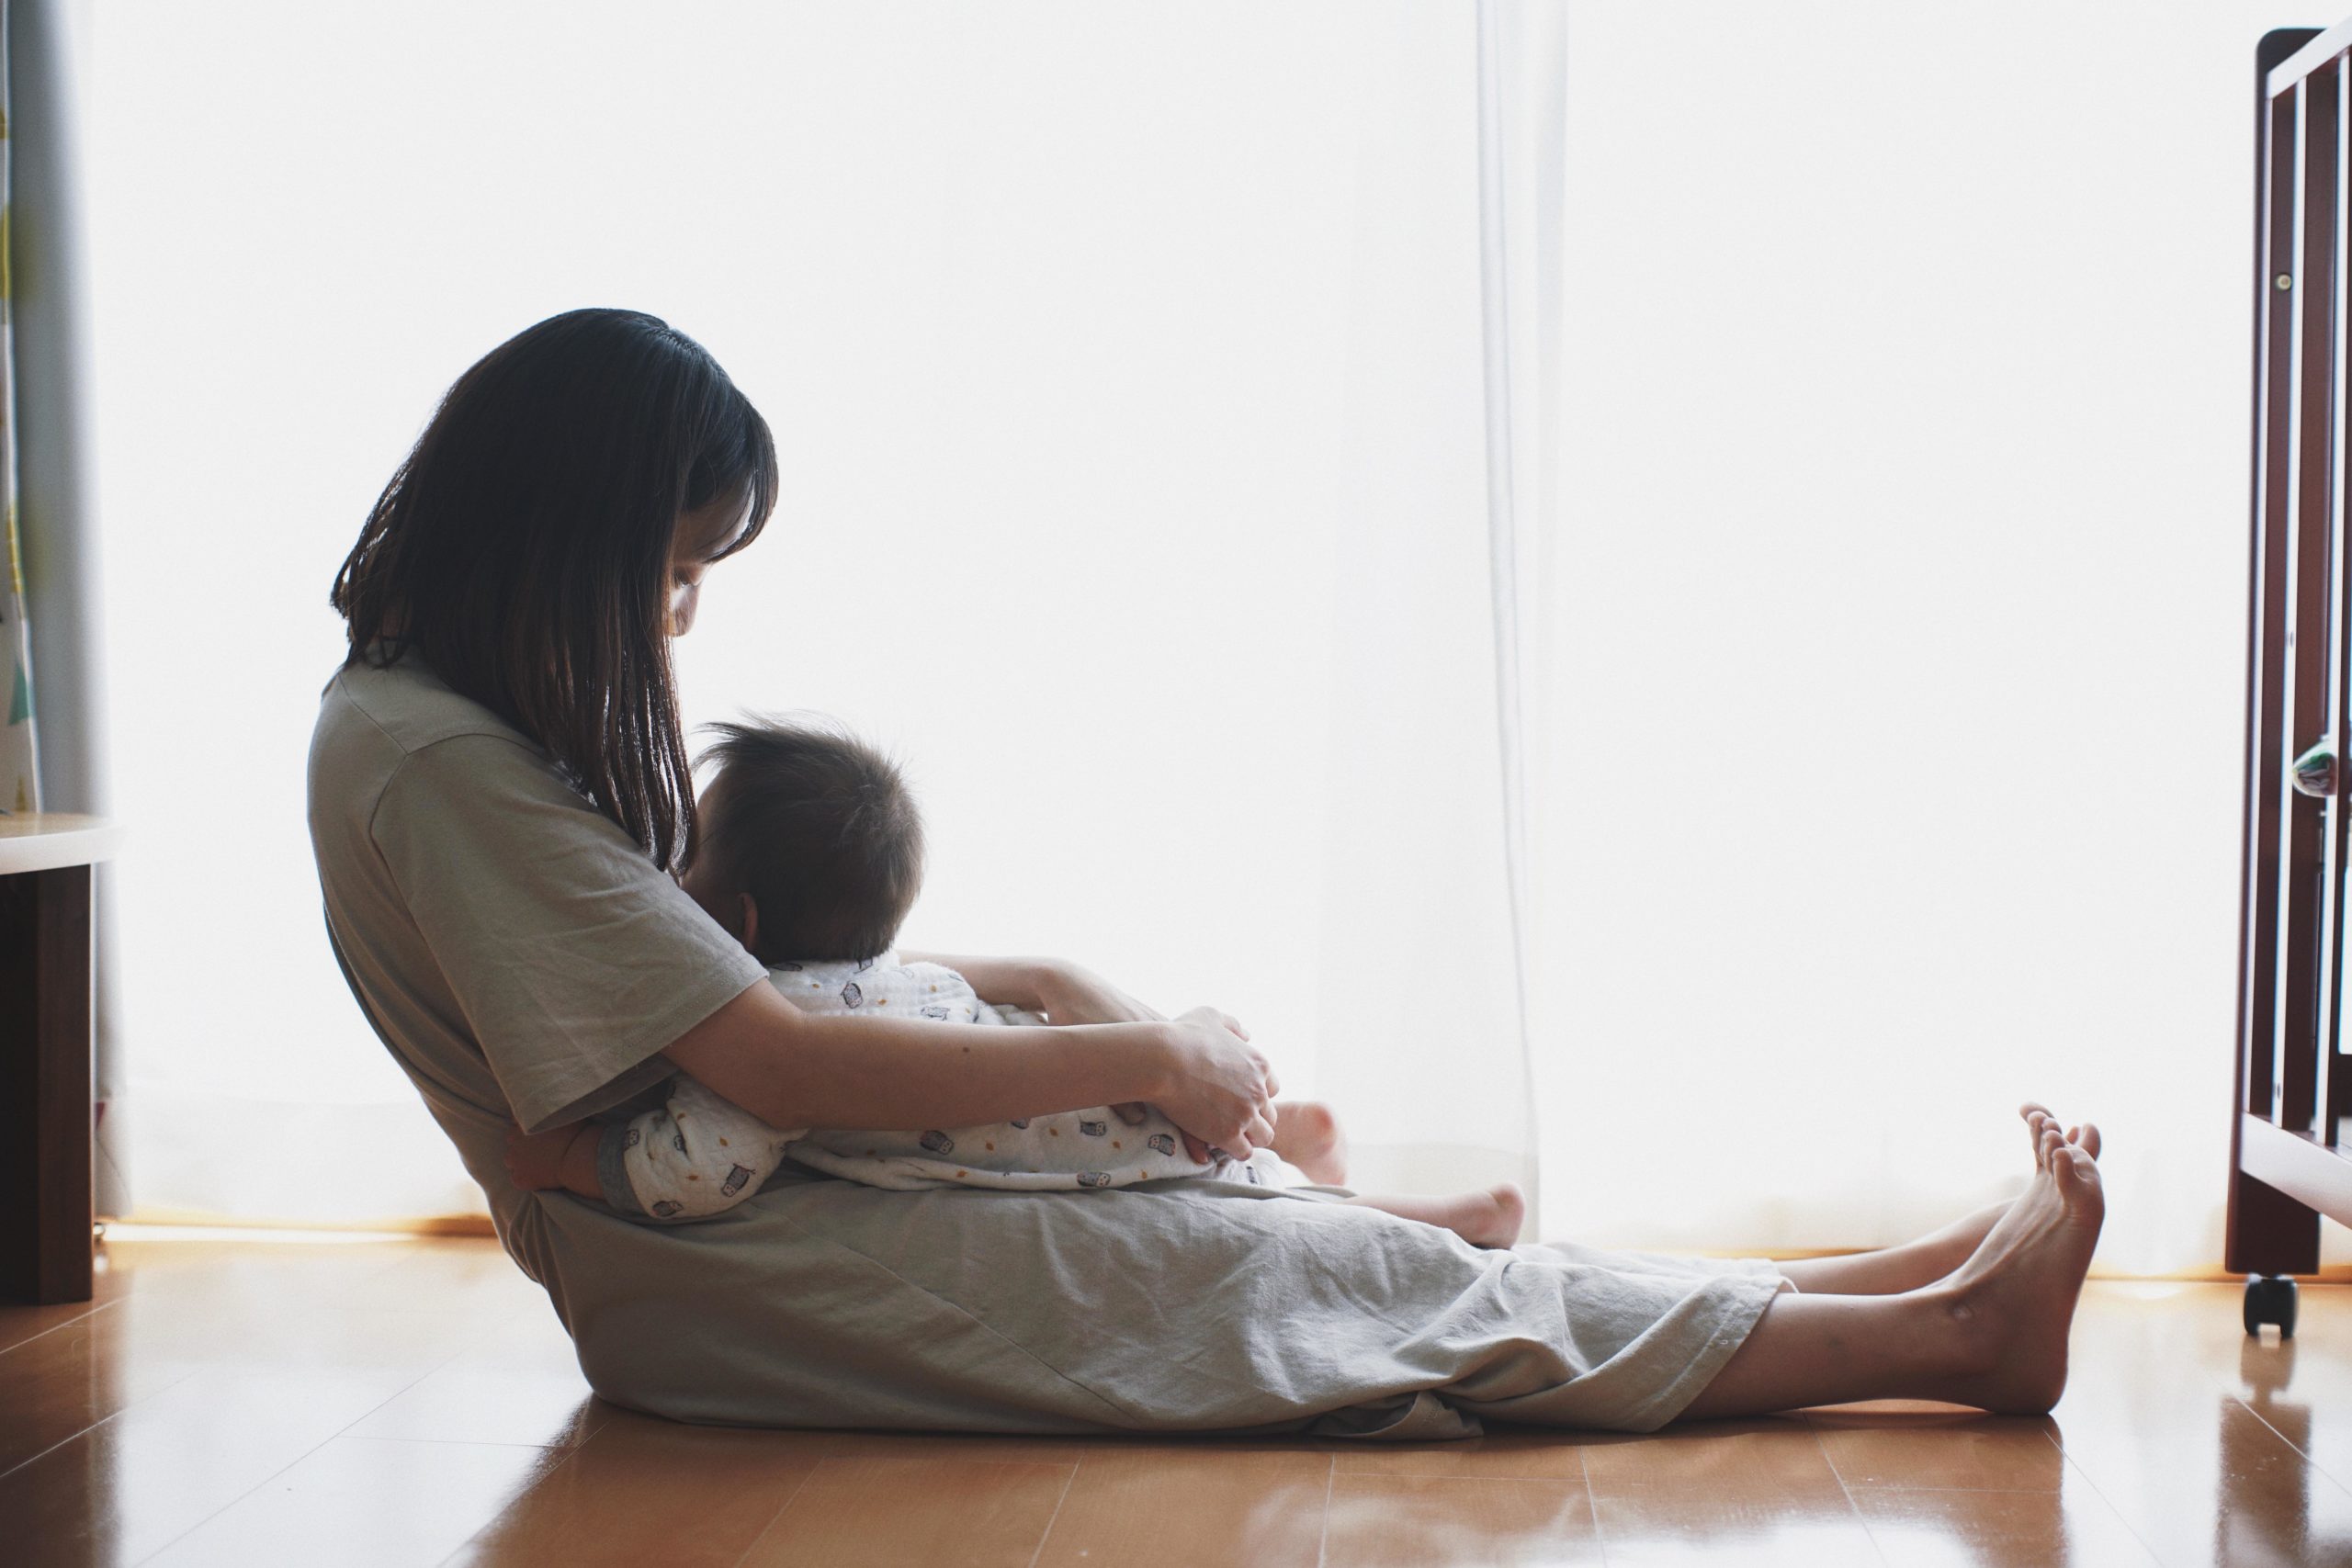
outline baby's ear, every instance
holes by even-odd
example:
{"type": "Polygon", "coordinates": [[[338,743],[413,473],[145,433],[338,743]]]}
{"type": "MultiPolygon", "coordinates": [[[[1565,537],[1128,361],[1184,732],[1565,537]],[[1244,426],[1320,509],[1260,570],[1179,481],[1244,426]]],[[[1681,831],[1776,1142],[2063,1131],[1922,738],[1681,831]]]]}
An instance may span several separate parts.
{"type": "Polygon", "coordinates": [[[746,949],[756,952],[758,944],[758,910],[755,898],[747,891],[739,895],[741,901],[741,924],[740,939],[746,949]]]}

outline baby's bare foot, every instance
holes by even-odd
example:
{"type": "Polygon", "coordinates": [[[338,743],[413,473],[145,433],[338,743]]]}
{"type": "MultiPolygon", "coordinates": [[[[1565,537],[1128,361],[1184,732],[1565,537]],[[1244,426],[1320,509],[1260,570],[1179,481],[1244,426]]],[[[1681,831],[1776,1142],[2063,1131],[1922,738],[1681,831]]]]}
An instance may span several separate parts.
{"type": "Polygon", "coordinates": [[[1346,1186],[1348,1171],[1348,1145],[1334,1111],[1319,1101],[1278,1101],[1273,1148],[1279,1157],[1299,1168],[1313,1181],[1321,1185],[1346,1186]]]}
{"type": "Polygon", "coordinates": [[[1524,1221],[1526,1201],[1520,1187],[1506,1181],[1482,1192],[1464,1194],[1453,1201],[1456,1211],[1446,1225],[1474,1246],[1487,1248],[1502,1248],[1516,1245],[1524,1221]]]}
{"type": "Polygon", "coordinates": [[[572,1123],[534,1134],[526,1134],[517,1124],[507,1130],[503,1159],[514,1186],[526,1190],[538,1190],[563,1187],[560,1161],[579,1123],[572,1123]]]}
{"type": "Polygon", "coordinates": [[[2006,1213],[1967,1262],[1939,1287],[1976,1349],[1974,1372],[1962,1379],[1955,1396],[1998,1413],[2041,1414],[2055,1404],[2065,1385],[2071,1320],[2103,1220],[2103,1188],[2093,1151],[2098,1147],[2098,1129],[2086,1123],[2070,1135],[2041,1107],[2028,1107],[2024,1114],[2035,1128],[2036,1175],[2026,1192],[2006,1213]]]}

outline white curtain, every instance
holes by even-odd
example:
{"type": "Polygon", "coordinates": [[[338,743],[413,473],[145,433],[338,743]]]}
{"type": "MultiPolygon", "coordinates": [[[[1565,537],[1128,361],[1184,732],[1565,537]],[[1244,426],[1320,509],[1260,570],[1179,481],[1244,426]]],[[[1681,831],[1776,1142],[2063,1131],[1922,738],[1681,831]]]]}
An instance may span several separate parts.
{"type": "Polygon", "coordinates": [[[300,825],[301,758],[316,690],[339,654],[322,592],[368,501],[452,375],[520,324],[592,300],[650,308],[707,341],[770,417],[786,458],[780,516],[763,544],[714,576],[679,668],[694,719],[761,707],[832,712],[903,753],[932,819],[934,869],[906,940],[956,950],[1067,953],[1170,1010],[1210,1000],[1245,1019],[1297,1089],[1341,1100],[1373,1179],[1436,1186],[1529,1176],[1523,1060],[1504,881],[1482,384],[1477,37],[1470,12],[1415,5],[695,6],[646,29],[635,6],[415,6],[365,15],[248,0],[194,14],[162,6],[100,10],[101,380],[126,623],[169,628],[124,637],[119,724],[126,818],[185,822],[188,780],[233,797],[256,836],[150,831],[126,866],[142,1211],[355,1222],[473,1205],[451,1157],[345,996],[322,942],[300,825]],[[197,645],[165,607],[193,595],[214,609],[197,645]],[[200,645],[207,701],[178,678],[200,645]]]}
{"type": "Polygon", "coordinates": [[[1804,1247],[1889,1241],[2015,1187],[2021,1166],[2013,1107],[2027,1097],[2105,1123],[2110,1205],[2102,1267],[2168,1271],[2217,1262],[2235,997],[2245,650],[2252,51],[2276,7],[2228,3],[2166,13],[2105,0],[1944,4],[1693,5],[1664,36],[1647,6],[1578,3],[1570,8],[1562,469],[1569,478],[1544,602],[1533,847],[1536,1054],[1547,1225],[1600,1242],[1804,1247]]]}
{"type": "MultiPolygon", "coordinates": [[[[41,807],[38,739],[32,674],[32,649],[21,532],[16,492],[17,423],[14,408],[13,338],[6,275],[0,271],[0,815],[38,812],[41,807]]],[[[13,149],[9,143],[6,39],[11,6],[0,2],[0,238],[6,238],[13,149]]]]}
{"type": "MultiPolygon", "coordinates": [[[[101,542],[91,485],[89,281],[84,247],[86,171],[82,163],[86,84],[83,6],[74,0],[11,0],[5,7],[6,91],[6,216],[0,231],[6,243],[8,427],[1,465],[9,489],[6,531],[20,597],[12,613],[6,584],[0,584],[0,643],[13,643],[13,655],[0,651],[0,672],[15,663],[15,679],[0,691],[8,723],[0,728],[0,809],[22,807],[104,815],[110,813],[101,542]],[[37,767],[31,732],[40,729],[37,767]]],[[[96,1212],[116,1216],[129,1207],[123,1121],[116,881],[111,864],[96,872],[95,1063],[96,1212]]]]}
{"type": "Polygon", "coordinates": [[[150,1209],[349,1223],[474,1206],[460,1172],[344,994],[321,937],[300,814],[301,749],[338,637],[323,589],[374,492],[452,375],[521,324],[590,301],[650,308],[707,341],[776,425],[787,486],[770,537],[715,575],[679,662],[693,717],[805,707],[842,716],[903,754],[933,819],[933,879],[906,936],[917,945],[1069,953],[1170,1009],[1209,999],[1250,1021],[1297,1088],[1340,1106],[1368,1185],[1530,1184],[1547,1235],[1693,1247],[1826,1247],[1886,1241],[2014,1181],[2008,1106],[2030,1093],[2110,1122],[2118,1267],[2189,1267],[2212,1258],[2233,986],[2244,507],[2245,59],[2265,19],[2250,5],[2147,29],[2129,6],[1695,7],[1662,48],[1650,9],[1627,4],[928,5],[633,6],[417,4],[370,14],[231,0],[100,8],[96,147],[101,435],[112,536],[122,813],[141,834],[122,873],[142,1203],[150,1209]],[[2098,98],[2073,74],[2094,54],[2136,91],[2098,98]]]}

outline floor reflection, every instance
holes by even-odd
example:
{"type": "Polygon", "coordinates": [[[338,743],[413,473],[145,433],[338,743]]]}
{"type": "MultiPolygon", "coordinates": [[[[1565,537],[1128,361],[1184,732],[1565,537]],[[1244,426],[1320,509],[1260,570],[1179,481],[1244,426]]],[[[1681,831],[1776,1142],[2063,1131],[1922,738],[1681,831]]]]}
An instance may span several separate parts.
{"type": "Polygon", "coordinates": [[[2307,1462],[2282,1463],[2279,1438],[2302,1456],[2312,1451],[2313,1413],[2310,1404],[2285,1397],[2294,1382],[2298,1341],[2267,1334],[2244,1338],[2237,1360],[2242,1394],[2222,1400],[2219,1419],[2219,1483],[2215,1512],[2215,1560],[2221,1563],[2251,1562],[2343,1562],[2352,1555],[2352,1544],[2338,1540],[2325,1556],[2317,1555],[2312,1494],[2315,1472],[2307,1462]]]}

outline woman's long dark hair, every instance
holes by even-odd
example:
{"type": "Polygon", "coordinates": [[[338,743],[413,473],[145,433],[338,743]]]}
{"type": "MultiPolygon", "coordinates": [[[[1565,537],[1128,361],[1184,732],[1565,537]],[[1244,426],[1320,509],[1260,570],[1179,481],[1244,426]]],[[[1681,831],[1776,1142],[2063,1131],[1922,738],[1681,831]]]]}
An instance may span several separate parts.
{"type": "Polygon", "coordinates": [[[739,551],[759,534],[775,502],[778,461],[767,424],[703,347],[651,315],[595,308],[558,315],[525,330],[460,376],[379,499],[336,578],[330,602],[346,621],[352,664],[379,643],[387,662],[415,651],[451,689],[481,703],[542,745],[586,795],[666,869],[683,863],[695,840],[694,791],[675,694],[667,629],[673,538],[680,514],[739,497],[749,503],[748,526],[718,554],[739,551]]]}

